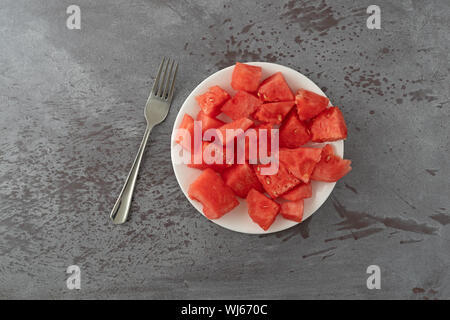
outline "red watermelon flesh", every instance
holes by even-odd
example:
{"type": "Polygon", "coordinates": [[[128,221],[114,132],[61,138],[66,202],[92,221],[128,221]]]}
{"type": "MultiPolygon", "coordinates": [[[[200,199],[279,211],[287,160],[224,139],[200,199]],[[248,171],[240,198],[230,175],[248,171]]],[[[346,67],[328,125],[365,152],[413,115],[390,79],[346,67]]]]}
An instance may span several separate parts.
{"type": "Polygon", "coordinates": [[[263,192],[263,189],[253,169],[247,162],[243,164],[237,164],[227,169],[221,173],[223,179],[226,185],[230,187],[234,192],[238,196],[242,198],[246,198],[249,191],[252,189],[258,190],[259,192],[263,192]]]}
{"type": "Polygon", "coordinates": [[[299,119],[303,121],[308,120],[316,116],[324,110],[326,109],[329,103],[329,99],[323,96],[310,91],[303,89],[297,91],[295,99],[299,119]]]}
{"type": "Polygon", "coordinates": [[[264,164],[255,165],[254,168],[255,172],[265,191],[274,199],[292,189],[300,183],[300,180],[295,177],[295,176],[288,172],[287,168],[280,161],[279,166],[277,173],[270,175],[262,175],[261,169],[264,167],[268,167],[271,165],[269,164],[262,165],[264,164]]]}
{"type": "Polygon", "coordinates": [[[279,156],[280,162],[286,167],[287,171],[305,183],[308,183],[315,166],[320,161],[321,157],[321,148],[303,148],[291,149],[281,148],[279,152],[279,156]]]}
{"type": "Polygon", "coordinates": [[[285,202],[280,205],[280,212],[283,217],[287,219],[292,220],[296,222],[301,222],[303,218],[304,205],[304,201],[302,200],[297,200],[299,201],[285,202]]]}
{"type": "Polygon", "coordinates": [[[304,123],[299,120],[296,111],[291,111],[285,120],[282,124],[279,131],[280,147],[292,148],[296,148],[301,146],[307,143],[310,139],[310,134],[309,129],[304,123]]]}
{"type": "Polygon", "coordinates": [[[215,117],[220,113],[222,105],[231,97],[225,90],[218,86],[214,86],[209,88],[207,92],[203,94],[196,97],[197,102],[200,107],[205,114],[211,117],[215,117]]]}
{"type": "Polygon", "coordinates": [[[334,141],[347,138],[347,129],[344,118],[342,113],[338,107],[330,107],[325,110],[312,120],[312,123],[310,128],[312,140],[314,142],[321,142],[334,141]]]}
{"type": "MultiPolygon", "coordinates": [[[[258,162],[260,157],[259,153],[260,148],[265,142],[266,146],[266,155],[268,156],[270,155],[271,141],[271,132],[273,128],[273,124],[261,124],[250,128],[255,130],[256,140],[254,145],[256,154],[256,159],[252,159],[252,164],[256,164],[258,162]],[[261,129],[266,130],[266,139],[262,141],[261,135],[261,129]]],[[[249,135],[246,135],[245,140],[245,158],[248,162],[250,159],[250,145],[252,140],[249,135]]]]}
{"type": "Polygon", "coordinates": [[[239,203],[232,190],[227,186],[219,175],[210,168],[204,170],[200,176],[189,186],[188,193],[189,197],[202,203],[205,216],[209,219],[215,219],[219,218],[230,211],[238,205],[239,203]]]}
{"type": "Polygon", "coordinates": [[[225,148],[221,148],[220,144],[216,144],[208,142],[202,142],[202,148],[198,151],[200,154],[198,158],[202,160],[198,164],[194,162],[194,153],[192,153],[191,158],[191,163],[187,166],[196,169],[202,169],[209,168],[217,172],[221,172],[227,168],[232,167],[232,162],[231,164],[229,160],[227,164],[226,153],[225,148]],[[222,159],[220,164],[220,160],[217,159],[222,159]]]}
{"type": "Polygon", "coordinates": [[[194,120],[190,115],[186,114],[185,114],[179,127],[182,130],[178,130],[176,134],[175,142],[179,144],[186,150],[190,151],[193,149],[194,129],[194,120]]]}
{"type": "Polygon", "coordinates": [[[263,122],[275,124],[280,124],[286,115],[287,115],[294,105],[294,101],[287,101],[283,102],[279,102],[269,103],[262,104],[258,110],[255,114],[255,118],[263,122]]]}
{"type": "Polygon", "coordinates": [[[249,191],[247,197],[249,217],[256,223],[264,230],[268,230],[274,221],[281,207],[274,201],[270,199],[260,192],[254,189],[249,191]]]}
{"type": "Polygon", "coordinates": [[[241,90],[249,92],[256,92],[261,81],[262,69],[261,67],[255,66],[250,65],[237,62],[233,70],[232,77],[231,85],[233,89],[237,91],[241,90]]]}
{"type": "Polygon", "coordinates": [[[202,111],[200,111],[197,116],[196,120],[202,122],[202,133],[209,129],[215,129],[220,127],[225,124],[225,123],[213,117],[211,117],[207,115],[202,111]]]}
{"type": "Polygon", "coordinates": [[[311,176],[311,179],[316,180],[328,182],[336,182],[344,176],[351,171],[351,161],[344,159],[334,154],[333,150],[331,145],[327,144],[322,150],[322,154],[320,162],[316,166],[311,176]]]}
{"type": "Polygon", "coordinates": [[[227,135],[226,132],[227,129],[241,129],[245,134],[245,131],[253,125],[253,121],[247,118],[242,118],[226,124],[218,128],[221,134],[221,139],[222,143],[225,147],[227,143],[231,142],[235,137],[239,137],[240,135],[239,133],[237,136],[233,135],[227,135]]]}
{"type": "Polygon", "coordinates": [[[262,103],[257,97],[244,91],[238,91],[235,96],[226,102],[222,107],[221,111],[230,117],[231,119],[236,120],[241,118],[248,117],[254,113],[259,107],[262,103]]]}
{"type": "Polygon", "coordinates": [[[295,97],[294,96],[286,81],[281,72],[277,72],[262,82],[258,90],[258,97],[262,100],[266,102],[291,101],[293,101],[295,97]]]}
{"type": "Polygon", "coordinates": [[[297,201],[302,199],[309,198],[312,196],[312,188],[310,183],[302,183],[293,189],[289,191],[282,195],[281,194],[281,198],[286,200],[293,201],[297,201]]]}

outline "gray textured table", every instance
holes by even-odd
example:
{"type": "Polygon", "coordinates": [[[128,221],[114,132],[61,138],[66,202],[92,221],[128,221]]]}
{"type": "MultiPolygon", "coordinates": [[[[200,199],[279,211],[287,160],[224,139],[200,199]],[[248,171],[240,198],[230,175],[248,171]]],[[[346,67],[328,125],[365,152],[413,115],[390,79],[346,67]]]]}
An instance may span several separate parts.
{"type": "Polygon", "coordinates": [[[377,1],[381,9],[381,30],[366,28],[367,8],[373,1],[257,1],[168,1],[40,1],[2,0],[0,12],[0,298],[320,298],[404,298],[421,299],[450,298],[449,103],[449,27],[450,1],[377,1]],[[190,91],[208,75],[237,61],[273,61],[300,70],[323,88],[335,104],[343,108],[350,132],[345,147],[346,157],[353,160],[353,172],[338,183],[332,195],[318,213],[296,228],[266,236],[243,235],[226,230],[201,217],[189,204],[176,183],[170,160],[170,132],[178,110],[190,91]],[[154,129],[138,182],[130,222],[116,227],[109,220],[109,213],[134,157],[144,130],[143,106],[162,55],[174,56],[181,64],[173,106],[166,121],[154,129]],[[68,30],[66,8],[72,3],[81,7],[81,30],[68,30]],[[66,267],[77,264],[81,270],[81,290],[67,290],[66,267]],[[368,265],[381,267],[381,290],[369,290],[366,286],[368,265]]]}

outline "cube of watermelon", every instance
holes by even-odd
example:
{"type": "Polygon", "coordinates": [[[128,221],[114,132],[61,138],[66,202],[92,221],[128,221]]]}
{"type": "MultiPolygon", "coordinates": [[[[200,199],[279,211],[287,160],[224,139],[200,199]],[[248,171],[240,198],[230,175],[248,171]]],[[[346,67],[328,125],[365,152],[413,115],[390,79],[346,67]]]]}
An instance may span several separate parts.
{"type": "Polygon", "coordinates": [[[289,112],[295,104],[294,101],[287,101],[283,102],[278,102],[268,103],[262,104],[255,114],[254,117],[259,120],[263,122],[275,124],[280,124],[284,118],[289,112]]]}
{"type": "Polygon", "coordinates": [[[289,191],[282,195],[281,194],[281,198],[286,200],[293,201],[297,201],[302,199],[309,198],[312,196],[312,188],[310,183],[302,183],[293,189],[289,191]]]}
{"type": "Polygon", "coordinates": [[[301,222],[303,218],[304,205],[304,201],[302,200],[297,200],[299,201],[286,202],[282,203],[280,207],[280,212],[283,217],[287,219],[292,220],[296,222],[301,222]]]}
{"type": "Polygon", "coordinates": [[[253,169],[247,162],[243,164],[237,164],[225,170],[221,174],[223,179],[226,185],[232,189],[236,195],[242,198],[246,198],[249,191],[252,189],[258,190],[259,192],[263,192],[263,189],[253,169]]]}
{"type": "Polygon", "coordinates": [[[299,119],[303,121],[308,120],[316,116],[324,110],[326,109],[329,103],[329,99],[323,96],[307,90],[303,89],[299,89],[296,94],[295,101],[297,106],[297,110],[299,119]]]}
{"type": "Polygon", "coordinates": [[[290,173],[289,172],[284,164],[280,162],[278,170],[274,175],[262,175],[261,168],[270,166],[267,164],[259,164],[254,166],[255,172],[265,191],[274,199],[292,189],[299,184],[300,184],[300,180],[290,173]]]}
{"type": "Polygon", "coordinates": [[[312,120],[312,123],[310,128],[312,141],[315,142],[321,142],[334,141],[347,138],[347,129],[344,118],[342,113],[338,107],[330,107],[325,110],[312,120]]]}
{"type": "Polygon", "coordinates": [[[244,91],[238,91],[235,96],[229,100],[222,106],[221,111],[230,117],[231,119],[236,120],[241,118],[248,117],[254,113],[259,107],[262,103],[257,97],[244,91]]]}
{"type": "Polygon", "coordinates": [[[237,62],[233,70],[232,77],[231,85],[233,89],[237,91],[241,90],[249,92],[256,92],[261,81],[262,69],[261,67],[255,66],[250,65],[237,62]]]}
{"type": "Polygon", "coordinates": [[[321,157],[321,148],[302,148],[292,149],[280,148],[279,153],[279,158],[280,164],[283,164],[286,168],[288,172],[305,183],[308,183],[315,166],[320,161],[321,157]]]}
{"type": "Polygon", "coordinates": [[[210,168],[204,170],[200,176],[189,186],[188,193],[189,197],[202,203],[203,207],[203,212],[208,219],[217,219],[230,211],[238,205],[239,203],[232,190],[227,186],[225,184],[220,176],[210,168]]]}
{"type": "Polygon", "coordinates": [[[189,114],[185,114],[183,117],[182,121],[177,131],[176,130],[175,142],[179,144],[186,150],[190,151],[193,149],[194,133],[194,120],[189,114]]]}
{"type": "Polygon", "coordinates": [[[317,163],[311,176],[311,179],[316,180],[328,182],[336,182],[344,176],[351,171],[351,161],[347,160],[335,155],[331,145],[327,144],[322,150],[321,159],[319,163],[317,163]]]}
{"type": "Polygon", "coordinates": [[[226,124],[218,128],[217,130],[219,130],[221,134],[219,137],[221,141],[224,146],[230,142],[236,137],[238,137],[242,134],[238,134],[237,129],[242,129],[243,133],[244,132],[253,125],[253,121],[247,118],[242,118],[226,124]],[[236,135],[231,135],[233,134],[228,135],[226,134],[227,130],[231,130],[229,129],[235,130],[236,135]]]}
{"type": "Polygon", "coordinates": [[[292,148],[296,148],[301,146],[307,143],[310,139],[310,135],[309,128],[302,122],[298,118],[297,114],[293,109],[282,124],[279,131],[280,147],[292,148]]]}
{"type": "Polygon", "coordinates": [[[248,206],[248,212],[251,219],[256,223],[264,230],[268,230],[273,223],[281,207],[274,201],[265,196],[265,195],[254,189],[253,189],[248,192],[247,198],[248,206]]]}
{"type": "Polygon", "coordinates": [[[281,72],[277,72],[262,82],[258,90],[258,97],[262,100],[266,102],[291,101],[293,101],[295,97],[287,83],[281,72]]]}
{"type": "Polygon", "coordinates": [[[207,92],[203,94],[196,97],[198,104],[202,110],[205,114],[211,117],[215,117],[220,113],[222,105],[231,97],[225,90],[218,86],[214,86],[209,88],[207,92]]]}
{"type": "Polygon", "coordinates": [[[200,111],[197,116],[196,120],[199,121],[201,121],[202,125],[202,133],[209,129],[215,129],[225,124],[225,123],[215,118],[211,117],[207,115],[202,111],[200,111]]]}

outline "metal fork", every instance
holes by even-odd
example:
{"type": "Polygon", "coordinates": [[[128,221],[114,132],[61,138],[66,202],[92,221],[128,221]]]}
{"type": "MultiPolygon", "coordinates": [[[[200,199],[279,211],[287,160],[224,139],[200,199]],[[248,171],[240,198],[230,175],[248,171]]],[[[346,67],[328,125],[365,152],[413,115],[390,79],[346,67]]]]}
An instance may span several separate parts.
{"type": "Polygon", "coordinates": [[[147,123],[147,126],[137,154],[123,187],[111,213],[110,217],[114,224],[121,224],[125,222],[128,216],[134,189],[143,154],[151,131],[154,126],[164,121],[168,113],[173,95],[175,78],[177,73],[178,65],[174,60],[163,58],[150,94],[147,101],[144,112],[147,123]]]}

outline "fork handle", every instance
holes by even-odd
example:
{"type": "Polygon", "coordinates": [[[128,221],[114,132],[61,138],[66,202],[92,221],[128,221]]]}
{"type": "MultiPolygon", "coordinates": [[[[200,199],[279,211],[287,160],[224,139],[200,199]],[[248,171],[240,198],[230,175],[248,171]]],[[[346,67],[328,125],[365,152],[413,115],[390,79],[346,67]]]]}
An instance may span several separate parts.
{"type": "Polygon", "coordinates": [[[110,217],[114,224],[121,224],[126,221],[128,216],[137,177],[141,162],[145,149],[152,127],[147,125],[144,135],[137,154],[134,161],[131,169],[128,175],[124,185],[116,202],[112,210],[110,217]]]}

